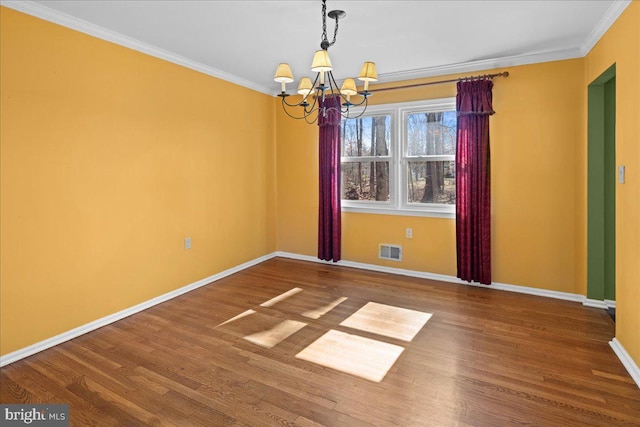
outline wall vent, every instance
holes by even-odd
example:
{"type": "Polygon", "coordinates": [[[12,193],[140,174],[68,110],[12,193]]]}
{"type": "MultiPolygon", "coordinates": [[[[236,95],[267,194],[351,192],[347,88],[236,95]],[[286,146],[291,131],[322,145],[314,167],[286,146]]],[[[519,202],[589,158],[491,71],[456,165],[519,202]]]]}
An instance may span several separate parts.
{"type": "Polygon", "coordinates": [[[380,244],[379,247],[379,258],[384,259],[396,261],[402,261],[402,247],[398,245],[380,244]]]}

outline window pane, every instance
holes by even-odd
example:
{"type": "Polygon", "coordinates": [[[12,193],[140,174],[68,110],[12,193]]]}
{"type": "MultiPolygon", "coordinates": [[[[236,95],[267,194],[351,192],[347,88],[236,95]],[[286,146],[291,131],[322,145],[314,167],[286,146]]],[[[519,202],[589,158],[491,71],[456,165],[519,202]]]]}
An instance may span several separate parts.
{"type": "Polygon", "coordinates": [[[407,203],[426,203],[455,204],[456,199],[455,184],[455,161],[435,161],[433,162],[408,162],[407,173],[407,203]]]}
{"type": "Polygon", "coordinates": [[[342,187],[343,191],[342,198],[345,200],[360,200],[389,201],[389,162],[348,162],[342,164],[342,187]]]}
{"type": "Polygon", "coordinates": [[[391,128],[390,123],[391,117],[388,115],[381,115],[377,116],[370,116],[346,120],[342,121],[342,155],[346,157],[369,156],[387,156],[390,154],[389,149],[391,128]]]}
{"type": "Polygon", "coordinates": [[[456,141],[456,115],[455,111],[444,111],[442,112],[430,112],[412,113],[407,116],[407,155],[411,156],[420,155],[455,155],[456,141]]]}

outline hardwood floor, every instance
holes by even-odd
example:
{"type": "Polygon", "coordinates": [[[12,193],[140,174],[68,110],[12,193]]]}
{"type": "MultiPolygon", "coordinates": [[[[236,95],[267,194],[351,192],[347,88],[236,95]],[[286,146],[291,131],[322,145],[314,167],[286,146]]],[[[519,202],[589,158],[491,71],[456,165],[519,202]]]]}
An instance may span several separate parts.
{"type": "Polygon", "coordinates": [[[614,324],[604,310],[584,307],[578,303],[319,264],[276,258],[100,329],[0,369],[0,403],[69,403],[72,425],[281,426],[499,426],[522,425],[559,426],[597,426],[640,425],[640,391],[607,343],[614,335],[614,324]]]}

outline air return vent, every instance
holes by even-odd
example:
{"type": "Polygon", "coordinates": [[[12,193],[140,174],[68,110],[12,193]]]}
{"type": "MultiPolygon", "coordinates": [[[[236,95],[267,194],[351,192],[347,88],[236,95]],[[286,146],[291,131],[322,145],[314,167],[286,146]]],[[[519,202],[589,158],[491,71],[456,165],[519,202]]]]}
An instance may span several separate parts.
{"type": "Polygon", "coordinates": [[[402,247],[398,245],[380,244],[379,247],[379,258],[384,259],[396,261],[402,261],[402,247]]]}

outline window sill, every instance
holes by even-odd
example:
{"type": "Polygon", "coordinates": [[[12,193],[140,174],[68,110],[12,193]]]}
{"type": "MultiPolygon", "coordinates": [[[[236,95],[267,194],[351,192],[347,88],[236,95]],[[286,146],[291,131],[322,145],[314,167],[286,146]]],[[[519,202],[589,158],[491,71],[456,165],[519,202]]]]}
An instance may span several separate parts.
{"type": "Polygon", "coordinates": [[[439,209],[433,209],[429,210],[423,209],[402,209],[378,207],[362,207],[342,206],[342,212],[357,213],[391,215],[426,217],[442,218],[455,219],[456,216],[455,211],[455,207],[439,209]]]}

